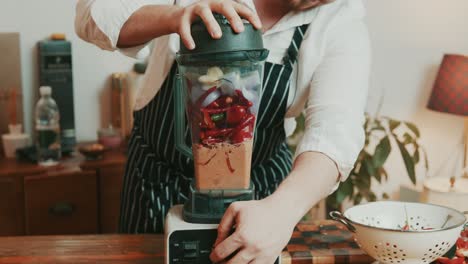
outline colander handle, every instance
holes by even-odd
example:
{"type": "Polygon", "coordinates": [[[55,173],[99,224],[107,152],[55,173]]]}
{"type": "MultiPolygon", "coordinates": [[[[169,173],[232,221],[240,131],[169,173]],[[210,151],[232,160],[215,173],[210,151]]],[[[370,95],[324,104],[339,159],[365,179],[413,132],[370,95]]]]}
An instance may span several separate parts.
{"type": "Polygon", "coordinates": [[[341,223],[347,228],[350,232],[355,233],[356,229],[351,223],[348,218],[345,217],[341,212],[337,211],[333,211],[329,213],[329,214],[332,219],[341,223]]]}

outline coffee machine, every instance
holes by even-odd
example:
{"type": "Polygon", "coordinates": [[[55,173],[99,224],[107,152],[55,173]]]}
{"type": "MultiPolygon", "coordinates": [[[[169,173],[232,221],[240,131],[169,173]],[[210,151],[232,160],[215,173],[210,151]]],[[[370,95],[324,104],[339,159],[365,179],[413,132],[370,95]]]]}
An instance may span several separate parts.
{"type": "Polygon", "coordinates": [[[178,76],[174,86],[175,108],[175,126],[176,148],[188,157],[193,158],[195,173],[187,202],[183,205],[176,205],[169,210],[165,224],[166,264],[186,263],[211,264],[209,257],[216,238],[218,225],[225,211],[232,202],[254,200],[254,188],[250,178],[251,165],[255,127],[262,92],[263,66],[269,51],[263,48],[262,34],[250,24],[244,21],[245,30],[238,34],[233,31],[228,20],[223,15],[213,14],[222,30],[222,38],[214,40],[200,18],[192,24],[191,31],[197,47],[193,50],[187,50],[181,42],[181,48],[176,57],[178,65],[178,76]],[[185,136],[186,126],[190,126],[191,142],[185,136]]]}

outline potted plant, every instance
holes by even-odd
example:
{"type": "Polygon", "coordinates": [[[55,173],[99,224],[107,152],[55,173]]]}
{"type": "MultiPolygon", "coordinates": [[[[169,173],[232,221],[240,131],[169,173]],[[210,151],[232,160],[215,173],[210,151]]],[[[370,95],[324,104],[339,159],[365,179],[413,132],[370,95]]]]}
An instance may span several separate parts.
{"type": "MultiPolygon", "coordinates": [[[[384,166],[392,150],[397,150],[400,154],[408,175],[412,183],[416,185],[416,175],[415,168],[423,159],[426,172],[428,168],[427,156],[421,145],[419,144],[420,132],[416,125],[410,122],[398,120],[376,114],[375,116],[366,115],[366,121],[364,125],[365,131],[365,143],[364,147],[360,153],[354,167],[346,181],[340,184],[340,187],[326,199],[327,207],[327,211],[339,209],[342,202],[348,199],[355,204],[359,204],[362,200],[369,201],[376,201],[378,198],[371,188],[372,178],[381,183],[385,182],[388,178],[388,174],[384,166]]],[[[288,140],[291,150],[294,151],[299,138],[302,136],[304,127],[304,118],[302,115],[296,119],[297,125],[295,132],[288,140]]],[[[385,193],[380,198],[387,199],[390,197],[385,193]]]]}

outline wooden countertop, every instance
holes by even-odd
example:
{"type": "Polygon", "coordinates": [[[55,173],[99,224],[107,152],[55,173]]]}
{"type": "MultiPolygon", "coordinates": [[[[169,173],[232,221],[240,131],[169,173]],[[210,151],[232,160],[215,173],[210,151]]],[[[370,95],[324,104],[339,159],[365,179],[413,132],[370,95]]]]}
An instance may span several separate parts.
{"type": "Polygon", "coordinates": [[[14,159],[7,159],[0,156],[0,178],[3,177],[21,175],[30,175],[43,174],[52,175],[56,173],[74,172],[82,170],[92,170],[101,167],[112,166],[126,163],[126,156],[123,149],[117,149],[105,152],[102,159],[96,160],[86,160],[84,156],[77,151],[70,155],[63,158],[62,159],[59,165],[50,167],[43,167],[31,162],[21,161],[14,159]]]}
{"type": "Polygon", "coordinates": [[[163,235],[80,235],[78,236],[42,236],[20,237],[8,237],[0,238],[0,263],[75,263],[79,264],[90,263],[139,263],[163,264],[164,261],[163,256],[164,242],[163,235]]]}
{"type": "MultiPolygon", "coordinates": [[[[164,235],[74,235],[72,236],[0,237],[0,263],[76,263],[80,264],[95,263],[141,263],[164,264],[164,235]]],[[[300,223],[296,228],[288,245],[282,255],[282,264],[307,263],[372,263],[373,259],[360,250],[353,240],[351,234],[340,225],[329,221],[300,223]]]]}

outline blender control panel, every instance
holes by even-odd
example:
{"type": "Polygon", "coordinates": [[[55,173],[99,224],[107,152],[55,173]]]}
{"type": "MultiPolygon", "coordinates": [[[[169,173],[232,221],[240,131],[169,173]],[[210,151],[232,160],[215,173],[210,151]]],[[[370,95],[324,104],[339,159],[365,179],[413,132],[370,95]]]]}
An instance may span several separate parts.
{"type": "MultiPolygon", "coordinates": [[[[204,230],[179,230],[172,233],[169,237],[168,245],[169,249],[168,264],[212,264],[209,258],[213,245],[216,239],[217,233],[217,229],[206,229],[204,230]]],[[[274,263],[279,264],[279,259],[274,263]]]]}
{"type": "Polygon", "coordinates": [[[217,233],[217,229],[207,229],[205,230],[180,230],[172,233],[169,238],[169,264],[211,264],[209,257],[214,243],[216,239],[217,233]]]}

